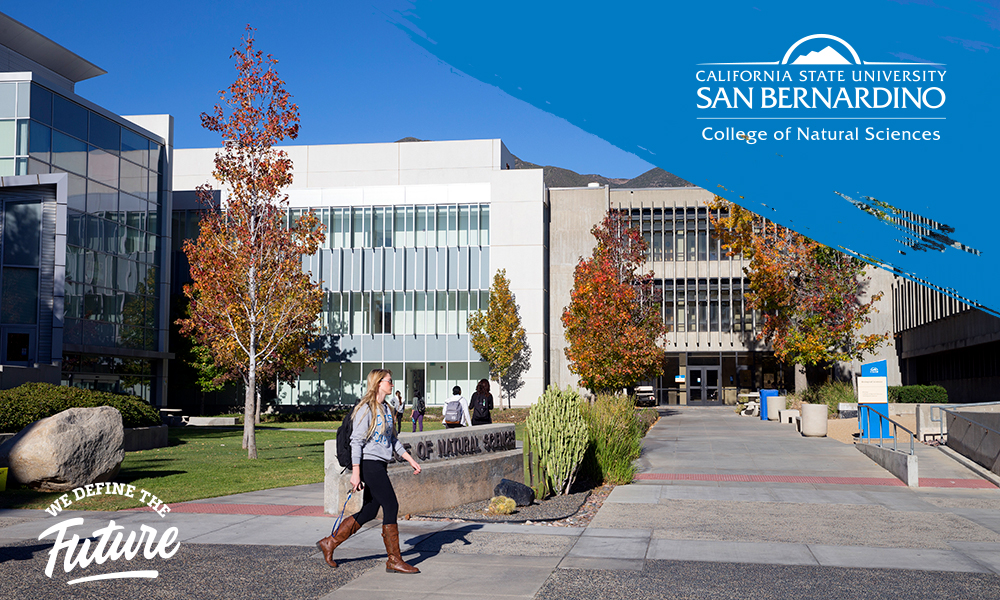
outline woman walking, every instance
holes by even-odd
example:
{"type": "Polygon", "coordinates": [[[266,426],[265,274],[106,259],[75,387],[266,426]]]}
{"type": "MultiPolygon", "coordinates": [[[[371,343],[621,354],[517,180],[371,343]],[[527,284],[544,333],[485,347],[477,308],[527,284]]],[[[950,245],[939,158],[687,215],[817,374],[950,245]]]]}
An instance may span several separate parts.
{"type": "Polygon", "coordinates": [[[337,530],[317,543],[328,565],[338,567],[333,558],[333,551],[365,523],[375,518],[380,507],[383,513],[382,535],[387,555],[386,572],[419,573],[418,569],[404,562],[400,554],[397,520],[398,502],[387,473],[387,463],[392,460],[393,450],[412,466],[415,475],[421,473],[421,467],[405,449],[396,436],[393,411],[386,401],[386,397],[392,395],[393,383],[391,370],[374,369],[368,375],[366,392],[351,414],[353,429],[351,437],[352,463],[351,487],[353,491],[364,490],[363,503],[359,512],[344,519],[337,530]]]}

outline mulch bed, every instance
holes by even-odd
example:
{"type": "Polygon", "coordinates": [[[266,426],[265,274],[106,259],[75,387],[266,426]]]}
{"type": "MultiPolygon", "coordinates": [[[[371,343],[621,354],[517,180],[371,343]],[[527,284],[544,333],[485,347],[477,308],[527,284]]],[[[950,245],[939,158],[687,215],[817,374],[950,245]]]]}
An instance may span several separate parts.
{"type": "Polygon", "coordinates": [[[485,512],[489,501],[480,501],[452,508],[409,516],[415,520],[436,520],[501,523],[518,523],[557,526],[586,527],[597,512],[614,485],[605,485],[596,488],[583,490],[567,495],[552,496],[544,500],[534,502],[528,506],[518,507],[517,511],[510,515],[495,515],[485,512]]]}

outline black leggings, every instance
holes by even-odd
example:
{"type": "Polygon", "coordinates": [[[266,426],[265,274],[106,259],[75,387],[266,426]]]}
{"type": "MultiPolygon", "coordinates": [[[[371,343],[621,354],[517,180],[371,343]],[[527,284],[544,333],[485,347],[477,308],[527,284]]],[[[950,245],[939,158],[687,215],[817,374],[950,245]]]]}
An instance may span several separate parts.
{"type": "Polygon", "coordinates": [[[357,524],[363,524],[375,518],[381,506],[383,514],[383,525],[391,525],[397,523],[399,505],[387,473],[387,463],[382,461],[362,460],[360,467],[361,481],[365,484],[362,509],[353,516],[357,524]]]}

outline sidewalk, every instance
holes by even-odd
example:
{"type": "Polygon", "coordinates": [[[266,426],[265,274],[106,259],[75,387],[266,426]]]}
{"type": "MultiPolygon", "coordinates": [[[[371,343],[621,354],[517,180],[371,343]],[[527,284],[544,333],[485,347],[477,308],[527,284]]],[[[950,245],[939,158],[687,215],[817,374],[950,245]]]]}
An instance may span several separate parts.
{"type": "MultiPolygon", "coordinates": [[[[179,528],[182,550],[162,567],[160,580],[117,584],[130,593],[150,585],[178,586],[165,597],[185,597],[181,577],[167,577],[184,563],[185,573],[204,572],[211,581],[193,590],[201,597],[238,598],[417,598],[444,597],[483,598],[587,598],[700,594],[684,587],[699,582],[751,581],[765,571],[810,585],[853,577],[892,581],[897,591],[919,584],[924,591],[937,585],[950,592],[972,584],[982,597],[1000,597],[1000,490],[936,448],[918,446],[922,488],[907,488],[855,448],[827,438],[802,438],[792,427],[736,415],[731,409],[670,407],[645,439],[636,484],[616,487],[587,528],[453,522],[399,521],[403,557],[424,571],[418,576],[398,576],[384,572],[384,550],[377,522],[365,527],[335,552],[341,569],[327,569],[313,543],[328,533],[335,518],[322,515],[322,483],[177,504],[161,523],[179,528]],[[260,596],[245,583],[262,572],[270,574],[260,596]]],[[[51,540],[37,541],[38,534],[57,520],[44,511],[0,511],[0,578],[16,562],[20,573],[28,566],[56,597],[68,590],[42,574],[51,540]]],[[[153,523],[149,512],[90,513],[69,511],[59,517],[81,516],[96,523],[153,523]]],[[[816,593],[832,593],[833,582],[816,593]]],[[[109,586],[102,597],[118,597],[109,586]]]]}

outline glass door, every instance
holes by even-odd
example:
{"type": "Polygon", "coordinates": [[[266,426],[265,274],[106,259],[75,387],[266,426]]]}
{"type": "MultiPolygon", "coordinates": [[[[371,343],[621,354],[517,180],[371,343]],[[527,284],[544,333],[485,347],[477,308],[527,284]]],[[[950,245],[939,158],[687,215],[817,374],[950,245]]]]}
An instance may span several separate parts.
{"type": "Polygon", "coordinates": [[[719,373],[720,367],[687,367],[687,381],[688,405],[703,406],[716,405],[720,404],[719,373]]]}

